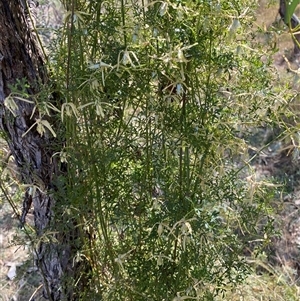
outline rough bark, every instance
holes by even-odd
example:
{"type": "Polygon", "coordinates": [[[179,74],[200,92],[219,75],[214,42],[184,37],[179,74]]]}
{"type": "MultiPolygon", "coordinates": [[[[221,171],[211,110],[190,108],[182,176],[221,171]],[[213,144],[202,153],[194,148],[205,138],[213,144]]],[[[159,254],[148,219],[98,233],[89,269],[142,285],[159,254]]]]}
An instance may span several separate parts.
{"type": "MultiPolygon", "coordinates": [[[[294,46],[294,54],[295,56],[299,56],[300,54],[300,49],[299,45],[300,41],[300,32],[296,32],[298,33],[294,33],[294,40],[293,38],[294,46]]],[[[280,0],[280,4],[279,13],[283,21],[284,19],[285,21],[286,5],[286,0],[280,0]]],[[[286,24],[287,26],[291,25],[292,30],[293,29],[297,27],[300,23],[300,21],[298,17],[294,14],[293,13],[291,20],[290,19],[290,24],[286,24]]]]}
{"type": "Polygon", "coordinates": [[[38,133],[35,127],[24,135],[39,117],[39,110],[35,110],[34,116],[31,117],[35,104],[26,102],[15,98],[16,108],[13,115],[4,104],[5,98],[10,95],[12,86],[25,79],[28,84],[26,91],[29,95],[34,95],[39,92],[40,86],[47,83],[47,75],[44,66],[44,60],[36,44],[27,19],[27,7],[24,0],[0,0],[0,123],[1,129],[5,132],[10,149],[14,157],[24,183],[29,185],[25,194],[23,219],[32,202],[34,209],[34,214],[36,231],[39,238],[39,245],[36,249],[36,260],[44,279],[44,290],[47,297],[54,301],[71,299],[70,294],[63,291],[62,286],[63,277],[72,273],[71,249],[68,245],[68,240],[65,235],[56,236],[51,243],[50,228],[53,232],[53,211],[55,203],[51,190],[54,186],[55,179],[61,172],[59,164],[52,155],[58,150],[52,146],[62,144],[59,140],[52,137],[51,133],[46,133],[42,136],[38,133]],[[31,187],[39,187],[34,191],[31,187]],[[48,241],[41,238],[47,236],[48,241]]]}

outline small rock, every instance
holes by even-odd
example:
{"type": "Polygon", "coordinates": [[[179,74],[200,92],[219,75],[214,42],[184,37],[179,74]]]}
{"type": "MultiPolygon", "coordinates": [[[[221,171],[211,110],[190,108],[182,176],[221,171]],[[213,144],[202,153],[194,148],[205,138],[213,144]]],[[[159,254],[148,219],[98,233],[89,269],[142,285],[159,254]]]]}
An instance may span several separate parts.
{"type": "Polygon", "coordinates": [[[10,267],[9,272],[8,270],[7,276],[9,280],[13,280],[16,276],[16,264],[12,264],[10,267]]]}
{"type": "Polygon", "coordinates": [[[296,206],[300,205],[300,199],[298,199],[294,201],[294,203],[296,206]]]}

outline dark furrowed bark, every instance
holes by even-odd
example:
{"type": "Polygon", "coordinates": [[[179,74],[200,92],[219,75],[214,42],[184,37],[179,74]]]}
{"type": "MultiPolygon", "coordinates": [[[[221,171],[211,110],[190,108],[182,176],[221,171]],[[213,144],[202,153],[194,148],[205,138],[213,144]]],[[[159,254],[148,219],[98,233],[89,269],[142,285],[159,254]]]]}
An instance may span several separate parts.
{"type": "MultiPolygon", "coordinates": [[[[35,225],[37,233],[40,238],[46,235],[48,230],[53,231],[53,212],[55,201],[49,190],[57,176],[61,173],[59,163],[53,155],[56,150],[53,145],[61,146],[61,141],[54,138],[48,130],[42,137],[37,131],[35,125],[29,132],[28,130],[40,116],[37,108],[31,119],[35,104],[30,102],[14,98],[16,106],[12,113],[4,104],[4,100],[11,94],[11,87],[26,80],[28,84],[26,91],[30,96],[39,92],[39,86],[47,83],[47,76],[43,58],[37,46],[26,17],[27,8],[23,0],[0,0],[0,125],[7,137],[8,143],[19,170],[22,181],[28,186],[24,200],[23,220],[24,219],[32,201],[34,208],[35,225]]],[[[54,235],[52,242],[47,235],[47,240],[39,239],[40,243],[36,251],[36,258],[44,279],[45,294],[53,301],[71,299],[70,293],[63,293],[62,285],[63,277],[73,274],[72,268],[71,249],[68,245],[70,238],[60,235],[54,235]]]]}
{"type": "MultiPolygon", "coordinates": [[[[294,37],[296,40],[293,39],[294,45],[294,53],[297,57],[298,56],[300,55],[300,49],[299,45],[300,41],[300,32],[297,32],[294,36],[294,37]]],[[[283,21],[284,19],[285,21],[286,7],[286,0],[280,0],[280,4],[279,13],[283,21]]],[[[295,27],[299,26],[300,22],[299,18],[294,14],[293,13],[291,20],[290,19],[291,27],[292,29],[297,28],[295,27]]],[[[289,27],[289,24],[285,24],[288,25],[289,27]]]]}

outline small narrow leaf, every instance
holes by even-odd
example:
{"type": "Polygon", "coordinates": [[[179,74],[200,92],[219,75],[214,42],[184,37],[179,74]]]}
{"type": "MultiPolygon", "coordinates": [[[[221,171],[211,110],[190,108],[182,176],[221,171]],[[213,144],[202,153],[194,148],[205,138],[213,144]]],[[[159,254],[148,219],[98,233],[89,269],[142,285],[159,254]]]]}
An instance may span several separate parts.
{"type": "Polygon", "coordinates": [[[287,0],[286,3],[286,8],[285,19],[285,23],[290,23],[291,18],[294,13],[297,6],[300,2],[300,0],[287,0]]]}

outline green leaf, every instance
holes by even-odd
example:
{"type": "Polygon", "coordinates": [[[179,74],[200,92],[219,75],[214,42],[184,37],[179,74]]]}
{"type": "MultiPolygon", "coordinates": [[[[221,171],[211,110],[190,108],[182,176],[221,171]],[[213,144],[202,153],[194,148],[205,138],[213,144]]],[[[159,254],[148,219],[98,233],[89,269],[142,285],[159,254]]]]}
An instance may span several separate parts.
{"type": "Polygon", "coordinates": [[[286,3],[286,7],[285,22],[288,24],[290,21],[298,4],[300,3],[300,0],[287,0],[286,3]]]}

